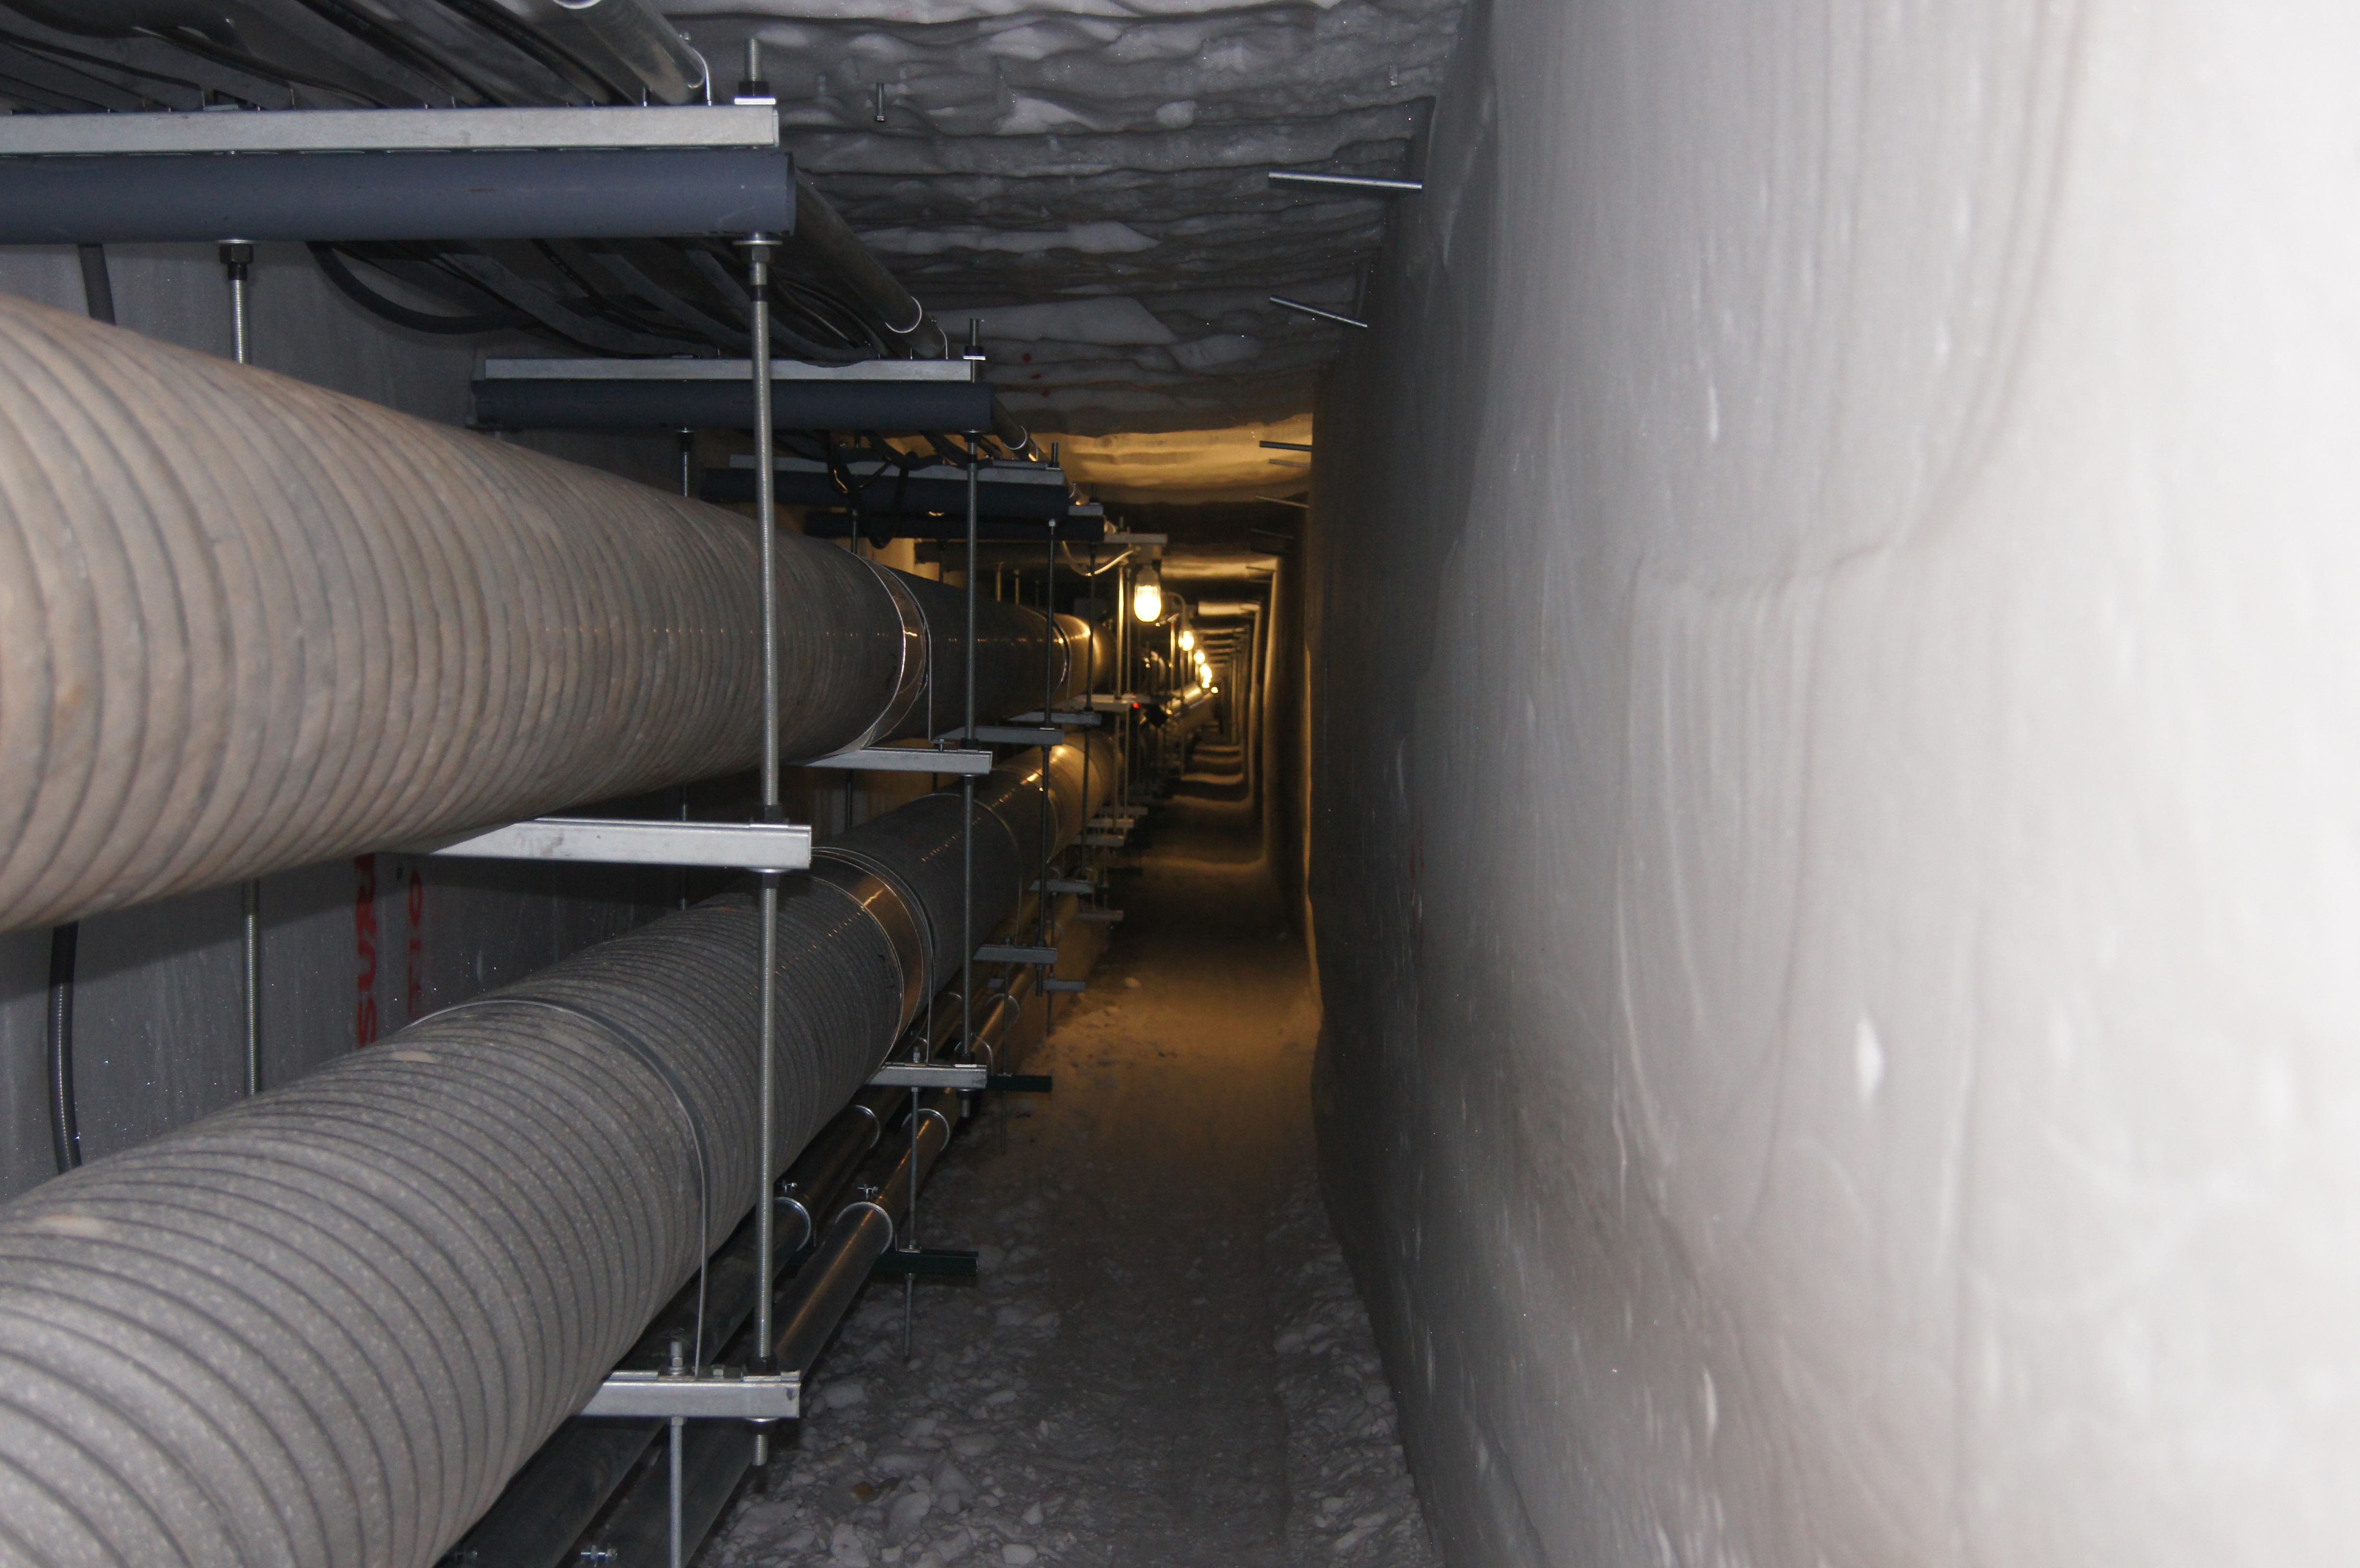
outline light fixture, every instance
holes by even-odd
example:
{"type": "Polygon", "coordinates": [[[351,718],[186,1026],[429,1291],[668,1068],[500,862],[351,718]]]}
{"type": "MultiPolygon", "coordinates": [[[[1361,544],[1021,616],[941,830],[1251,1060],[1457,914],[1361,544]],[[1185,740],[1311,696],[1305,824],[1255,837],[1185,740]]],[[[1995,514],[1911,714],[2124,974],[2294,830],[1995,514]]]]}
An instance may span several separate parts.
{"type": "Polygon", "coordinates": [[[1136,620],[1152,624],[1161,619],[1163,613],[1163,597],[1160,585],[1160,572],[1152,567],[1139,577],[1133,591],[1132,611],[1136,620]]]}
{"type": "Polygon", "coordinates": [[[1194,650],[1196,645],[1196,638],[1192,629],[1184,628],[1179,634],[1179,646],[1184,650],[1194,650]]]}

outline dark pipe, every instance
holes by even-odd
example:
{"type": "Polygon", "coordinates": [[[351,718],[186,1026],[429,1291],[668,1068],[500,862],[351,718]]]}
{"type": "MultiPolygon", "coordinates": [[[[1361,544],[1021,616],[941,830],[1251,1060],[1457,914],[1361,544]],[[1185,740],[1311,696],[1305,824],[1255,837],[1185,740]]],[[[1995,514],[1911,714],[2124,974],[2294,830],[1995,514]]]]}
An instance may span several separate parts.
{"type": "Polygon", "coordinates": [[[707,148],[312,154],[185,154],[0,158],[0,245],[185,241],[400,241],[727,235],[790,232],[796,226],[795,188],[789,159],[774,149],[707,148]]]}
{"type": "MultiPolygon", "coordinates": [[[[942,329],[928,317],[923,305],[887,270],[810,181],[799,173],[794,176],[795,218],[792,245],[852,290],[909,348],[911,358],[939,359],[948,357],[948,344],[942,329]]],[[[987,430],[993,427],[989,408],[979,421],[971,425],[931,427],[945,430],[987,430]]]]}
{"type": "Polygon", "coordinates": [[[72,1063],[73,1012],[78,922],[53,927],[51,937],[46,1034],[49,1115],[56,1167],[60,1175],[82,1164],[72,1063]]]}

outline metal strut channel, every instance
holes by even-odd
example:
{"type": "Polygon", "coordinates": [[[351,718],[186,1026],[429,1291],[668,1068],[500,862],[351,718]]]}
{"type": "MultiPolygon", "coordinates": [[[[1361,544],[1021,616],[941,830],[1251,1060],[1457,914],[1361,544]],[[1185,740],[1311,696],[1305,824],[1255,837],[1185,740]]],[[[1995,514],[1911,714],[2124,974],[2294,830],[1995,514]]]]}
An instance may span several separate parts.
{"type": "Polygon", "coordinates": [[[967,777],[986,775],[993,768],[993,754],[982,749],[881,746],[859,748],[799,763],[803,767],[857,770],[912,772],[967,777]]]}
{"type": "Polygon", "coordinates": [[[455,839],[412,846],[405,852],[453,857],[711,866],[775,872],[802,871],[811,865],[812,834],[808,825],[779,822],[718,823],[584,818],[539,818],[455,839]]]}

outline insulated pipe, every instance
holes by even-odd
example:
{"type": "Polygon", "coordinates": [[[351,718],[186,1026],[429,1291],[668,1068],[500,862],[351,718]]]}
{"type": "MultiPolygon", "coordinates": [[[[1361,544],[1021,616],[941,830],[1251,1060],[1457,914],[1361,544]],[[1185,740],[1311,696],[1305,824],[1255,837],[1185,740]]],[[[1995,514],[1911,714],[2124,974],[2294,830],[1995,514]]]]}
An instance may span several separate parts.
{"type": "MultiPolygon", "coordinates": [[[[733,893],[673,915],[503,989],[435,1015],[305,1078],[58,1179],[0,1208],[0,1552],[37,1563],[422,1568],[451,1544],[738,1223],[754,1189],[757,929],[750,898],[733,893]]],[[[829,882],[797,877],[781,909],[781,1149],[793,1150],[860,1086],[907,1021],[890,932],[829,882]]],[[[1013,887],[979,890],[991,925],[1018,906],[1013,887]]],[[[912,844],[878,843],[873,822],[843,841],[890,859],[912,844]]],[[[1087,816],[1091,801],[1060,800],[1060,822],[1087,816]]],[[[1053,789],[1078,774],[1051,758],[1053,789]]]]}
{"type": "MultiPolygon", "coordinates": [[[[0,296],[0,931],[10,931],[752,767],[760,738],[758,539],[744,517],[278,376],[0,296]]],[[[963,644],[962,596],[811,540],[781,538],[782,751],[802,759],[929,728],[924,673],[963,644]]],[[[1046,625],[1033,613],[1002,605],[979,624],[978,697],[995,715],[1034,706],[1046,625]]],[[[955,699],[936,697],[933,718],[955,716],[955,699]]]]}
{"type": "Polygon", "coordinates": [[[1054,617],[1062,648],[1059,658],[1057,702],[1078,704],[1092,694],[1109,690],[1113,679],[1115,661],[1113,639],[1105,629],[1074,615],[1059,613],[1054,617]]]}
{"type": "MultiPolygon", "coordinates": [[[[915,1149],[905,1147],[878,1197],[847,1205],[782,1294],[780,1367],[806,1373],[879,1259],[892,1244],[893,1229],[881,1214],[907,1203],[913,1184],[921,1186],[938,1158],[958,1105],[956,1093],[937,1092],[923,1098],[915,1149]]],[[[683,1540],[694,1543],[707,1534],[752,1460],[747,1435],[725,1423],[708,1423],[691,1431],[683,1465],[683,1540]]],[[[671,1502],[664,1477],[649,1471],[615,1500],[588,1551],[621,1568],[663,1562],[671,1502]]],[[[581,1526],[567,1531],[559,1519],[554,1529],[534,1535],[513,1534],[499,1541],[503,1555],[484,1552],[483,1561],[514,1562],[517,1568],[555,1568],[574,1544],[581,1526]]],[[[1035,986],[1036,974],[1027,967],[978,1014],[978,1040],[987,1059],[997,1054],[1035,986]]],[[[1077,902],[1068,894],[1056,902],[1067,911],[1077,902]]],[[[947,1020],[946,1039],[956,1037],[956,1020],[947,1020]]],[[[653,1433],[650,1428],[639,1440],[640,1451],[653,1433]]]]}

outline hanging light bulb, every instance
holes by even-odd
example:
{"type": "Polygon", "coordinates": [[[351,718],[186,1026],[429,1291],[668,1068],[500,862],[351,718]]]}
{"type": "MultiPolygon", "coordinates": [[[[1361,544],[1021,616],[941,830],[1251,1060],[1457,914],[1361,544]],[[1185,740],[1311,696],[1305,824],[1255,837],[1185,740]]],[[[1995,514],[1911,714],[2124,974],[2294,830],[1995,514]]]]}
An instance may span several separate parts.
{"type": "Polygon", "coordinates": [[[1134,587],[1132,611],[1136,619],[1143,623],[1153,623],[1161,619],[1163,613],[1163,597],[1160,585],[1160,573],[1152,568],[1141,575],[1134,587]]]}
{"type": "Polygon", "coordinates": [[[1196,645],[1196,637],[1192,629],[1184,628],[1179,635],[1179,646],[1184,650],[1194,650],[1196,645]]]}

